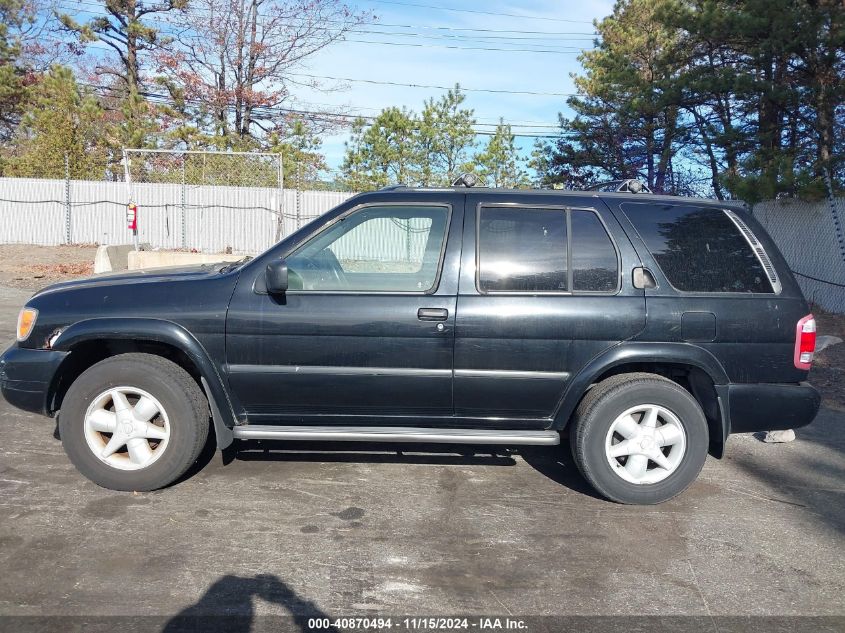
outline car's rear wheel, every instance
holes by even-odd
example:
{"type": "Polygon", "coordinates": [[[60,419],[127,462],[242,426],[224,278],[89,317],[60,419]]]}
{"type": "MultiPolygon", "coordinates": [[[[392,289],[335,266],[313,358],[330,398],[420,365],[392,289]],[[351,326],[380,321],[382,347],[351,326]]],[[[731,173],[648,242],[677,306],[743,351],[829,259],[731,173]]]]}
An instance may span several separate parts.
{"type": "Polygon", "coordinates": [[[613,501],[632,504],[653,504],[665,501],[682,492],[696,479],[706,459],[708,440],[707,422],[699,404],[690,393],[674,382],[658,375],[643,373],[634,373],[614,376],[594,386],[583,399],[577,410],[570,430],[572,451],[579,469],[599,493],[613,501]]]}
{"type": "Polygon", "coordinates": [[[59,416],[60,435],[66,452],[79,471],[93,482],[110,489],[147,491],[166,486],[180,477],[196,460],[207,438],[209,421],[207,401],[199,386],[185,370],[171,361],[154,355],[134,353],[111,357],[90,367],[75,380],[65,396],[59,416]]]}

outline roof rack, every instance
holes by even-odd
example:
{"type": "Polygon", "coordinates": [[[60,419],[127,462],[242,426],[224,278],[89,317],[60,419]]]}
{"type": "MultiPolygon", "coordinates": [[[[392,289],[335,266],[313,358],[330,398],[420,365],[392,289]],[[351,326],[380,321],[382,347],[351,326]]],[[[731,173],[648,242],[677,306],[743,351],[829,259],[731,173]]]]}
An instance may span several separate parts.
{"type": "Polygon", "coordinates": [[[626,179],[622,180],[614,180],[598,183],[584,189],[586,191],[609,192],[617,192],[638,194],[639,193],[652,193],[648,186],[636,179],[626,179]]]}

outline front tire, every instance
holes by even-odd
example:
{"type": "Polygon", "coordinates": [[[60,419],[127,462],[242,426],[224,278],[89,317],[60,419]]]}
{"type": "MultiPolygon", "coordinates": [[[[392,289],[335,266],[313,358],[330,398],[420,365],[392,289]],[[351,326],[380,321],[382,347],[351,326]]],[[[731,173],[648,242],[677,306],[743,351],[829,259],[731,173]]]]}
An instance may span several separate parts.
{"type": "Polygon", "coordinates": [[[208,437],[209,419],[207,400],[198,385],[184,369],[167,359],[150,354],[130,353],[111,357],[90,367],[73,382],[65,396],[59,416],[59,431],[64,448],[71,461],[84,476],[102,487],[124,491],[149,491],[169,485],[180,477],[196,460],[208,437]]]}
{"type": "Polygon", "coordinates": [[[708,443],[708,431],[706,419],[698,403],[692,395],[675,382],[654,374],[633,373],[614,376],[594,386],[583,399],[576,412],[570,431],[572,452],[579,469],[595,489],[608,499],[624,504],[655,504],[663,502],[683,492],[697,477],[706,459],[708,443]]]}

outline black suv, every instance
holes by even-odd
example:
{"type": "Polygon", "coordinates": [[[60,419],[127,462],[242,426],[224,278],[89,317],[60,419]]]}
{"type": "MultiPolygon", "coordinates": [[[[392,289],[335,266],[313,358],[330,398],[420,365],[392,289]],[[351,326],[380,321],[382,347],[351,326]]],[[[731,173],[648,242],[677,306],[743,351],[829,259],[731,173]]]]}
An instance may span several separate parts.
{"type": "Polygon", "coordinates": [[[125,273],[57,284],[34,294],[20,314],[17,342],[0,359],[0,382],[6,400],[23,409],[59,417],[59,431],[67,455],[84,475],[106,488],[147,491],[174,482],[196,460],[211,427],[221,449],[238,439],[331,440],[520,445],[557,445],[565,432],[582,475],[606,498],[625,503],[658,503],[680,493],[697,477],[709,450],[720,457],[729,433],[801,427],[813,421],[821,399],[806,381],[814,348],[815,324],[800,290],[778,250],[754,219],[736,204],[641,194],[398,187],[356,196],[253,259],[236,264],[125,273]]]}

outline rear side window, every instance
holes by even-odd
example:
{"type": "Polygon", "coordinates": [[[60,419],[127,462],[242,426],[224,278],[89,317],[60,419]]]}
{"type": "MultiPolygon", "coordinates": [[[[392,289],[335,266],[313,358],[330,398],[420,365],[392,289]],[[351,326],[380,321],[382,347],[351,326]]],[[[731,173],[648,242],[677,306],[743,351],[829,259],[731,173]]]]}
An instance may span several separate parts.
{"type": "Polygon", "coordinates": [[[481,209],[478,237],[479,241],[479,289],[483,292],[558,292],[568,291],[566,214],[563,210],[519,208],[488,207],[481,209]]]}
{"type": "Polygon", "coordinates": [[[571,210],[571,243],[573,278],[573,291],[606,292],[616,290],[618,282],[617,253],[610,238],[596,213],[584,210],[571,210]]]}
{"type": "Polygon", "coordinates": [[[773,288],[759,258],[737,226],[724,211],[718,209],[676,205],[650,205],[639,203],[624,203],[622,208],[638,232],[672,286],[679,290],[687,292],[744,293],[773,293],[773,288]]]}
{"type": "Polygon", "coordinates": [[[618,287],[619,277],[617,252],[611,239],[598,216],[593,211],[553,208],[494,207],[481,207],[478,226],[478,289],[482,292],[524,292],[528,293],[593,292],[614,292],[618,287]]]}

